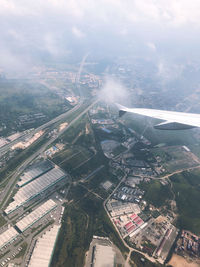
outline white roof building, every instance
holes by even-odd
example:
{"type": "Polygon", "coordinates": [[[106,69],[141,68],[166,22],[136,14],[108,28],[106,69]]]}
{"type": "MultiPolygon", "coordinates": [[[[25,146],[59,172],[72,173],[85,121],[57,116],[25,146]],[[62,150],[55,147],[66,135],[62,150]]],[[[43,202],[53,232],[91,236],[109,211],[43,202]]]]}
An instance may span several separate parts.
{"type": "Polygon", "coordinates": [[[108,201],[106,205],[106,206],[112,217],[120,216],[121,215],[131,213],[135,213],[137,214],[141,212],[139,207],[138,204],[126,202],[116,201],[108,201]]]}
{"type": "Polygon", "coordinates": [[[44,216],[55,208],[56,208],[57,204],[51,199],[50,199],[43,204],[37,208],[32,212],[26,216],[18,222],[17,221],[16,225],[21,232],[23,232],[44,216]]]}
{"type": "Polygon", "coordinates": [[[50,264],[53,253],[54,248],[58,234],[60,227],[60,225],[55,225],[41,237],[38,239],[34,248],[30,261],[28,266],[31,267],[48,267],[50,264]]]}
{"type": "Polygon", "coordinates": [[[15,227],[11,227],[7,229],[7,230],[0,234],[0,249],[9,243],[10,243],[20,234],[13,228],[15,227]]]}
{"type": "Polygon", "coordinates": [[[32,166],[20,176],[20,178],[17,184],[20,187],[25,185],[36,178],[40,176],[54,167],[54,165],[51,161],[47,160],[44,160],[32,166]]]}
{"type": "Polygon", "coordinates": [[[115,253],[112,247],[98,244],[95,247],[94,257],[93,264],[94,267],[114,267],[115,263],[115,253]]]}
{"type": "Polygon", "coordinates": [[[60,168],[56,167],[46,173],[42,175],[28,184],[19,189],[17,193],[16,193],[14,197],[14,201],[10,203],[8,207],[5,209],[5,213],[8,214],[12,212],[30,200],[43,192],[51,186],[53,185],[65,177],[66,177],[66,175],[60,168]]]}

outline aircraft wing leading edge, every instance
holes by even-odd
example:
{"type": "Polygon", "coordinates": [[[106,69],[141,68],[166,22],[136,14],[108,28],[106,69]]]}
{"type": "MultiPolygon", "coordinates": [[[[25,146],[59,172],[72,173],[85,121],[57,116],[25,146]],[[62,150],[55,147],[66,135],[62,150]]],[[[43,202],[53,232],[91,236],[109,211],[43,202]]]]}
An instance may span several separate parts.
{"type": "Polygon", "coordinates": [[[119,109],[119,115],[120,117],[126,113],[127,112],[128,112],[145,116],[162,120],[164,121],[154,126],[154,128],[162,130],[178,130],[189,129],[197,127],[200,127],[200,114],[189,113],[177,112],[162,110],[151,109],[135,108],[128,108],[123,106],[119,104],[116,104],[119,109]]]}

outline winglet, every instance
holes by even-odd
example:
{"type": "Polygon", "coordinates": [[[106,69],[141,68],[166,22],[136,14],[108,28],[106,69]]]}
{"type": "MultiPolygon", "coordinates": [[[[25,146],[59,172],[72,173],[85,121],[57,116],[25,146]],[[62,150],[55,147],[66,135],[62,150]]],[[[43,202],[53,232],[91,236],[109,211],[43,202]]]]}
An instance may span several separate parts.
{"type": "Polygon", "coordinates": [[[127,111],[121,110],[119,110],[119,117],[122,117],[126,112],[127,111]]]}
{"type": "Polygon", "coordinates": [[[116,104],[117,108],[118,106],[119,112],[119,117],[121,117],[127,112],[127,108],[117,103],[116,104]]]}

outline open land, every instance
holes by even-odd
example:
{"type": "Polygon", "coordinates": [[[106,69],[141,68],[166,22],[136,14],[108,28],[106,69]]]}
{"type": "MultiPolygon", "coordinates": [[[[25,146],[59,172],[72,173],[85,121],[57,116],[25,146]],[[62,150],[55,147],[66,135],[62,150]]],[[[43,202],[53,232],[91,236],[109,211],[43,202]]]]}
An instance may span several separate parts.
{"type": "Polygon", "coordinates": [[[187,260],[180,256],[176,254],[173,254],[171,260],[169,261],[169,265],[173,266],[174,267],[198,267],[199,265],[198,263],[192,262],[188,262],[187,260]]]}

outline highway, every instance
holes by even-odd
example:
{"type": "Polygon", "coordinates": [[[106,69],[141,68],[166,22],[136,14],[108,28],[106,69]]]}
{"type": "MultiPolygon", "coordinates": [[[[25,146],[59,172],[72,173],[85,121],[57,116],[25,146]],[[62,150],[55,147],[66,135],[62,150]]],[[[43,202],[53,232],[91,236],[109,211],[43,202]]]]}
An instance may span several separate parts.
{"type": "Polygon", "coordinates": [[[30,133],[24,135],[0,148],[0,157],[2,157],[13,145],[26,138],[30,137],[36,133],[37,132],[44,129],[57,122],[67,118],[68,116],[77,110],[83,105],[84,101],[84,97],[81,89],[80,88],[80,83],[79,83],[83,67],[88,56],[88,54],[86,54],[83,58],[80,64],[76,79],[76,88],[78,89],[80,98],[80,102],[74,107],[70,110],[66,112],[61,114],[53,119],[49,121],[35,129],[30,133]]]}
{"type": "Polygon", "coordinates": [[[66,118],[71,114],[80,108],[83,104],[84,100],[82,99],[77,105],[70,110],[66,112],[61,114],[53,119],[49,121],[35,129],[30,133],[27,133],[27,134],[20,137],[12,142],[11,142],[0,148],[0,157],[4,155],[12,146],[20,141],[33,135],[38,132],[38,131],[43,130],[53,124],[66,118]]]}
{"type": "MultiPolygon", "coordinates": [[[[0,200],[1,204],[1,208],[3,208],[10,197],[12,193],[12,188],[15,186],[18,175],[23,172],[25,168],[29,165],[31,161],[45,151],[50,144],[52,143],[67,130],[78,120],[94,106],[98,101],[99,100],[96,100],[82,111],[79,115],[68,124],[68,126],[61,131],[55,136],[50,139],[33,154],[29,157],[15,170],[13,175],[9,180],[4,191],[1,193],[0,200]]],[[[67,117],[80,108],[82,104],[82,102],[77,107],[72,110],[70,110],[70,113],[66,114],[67,113],[61,115],[57,117],[52,121],[48,123],[48,125],[59,121],[60,120],[67,119],[67,117]]],[[[39,127],[44,127],[43,129],[47,127],[45,123],[45,127],[43,125],[39,127]]]]}

